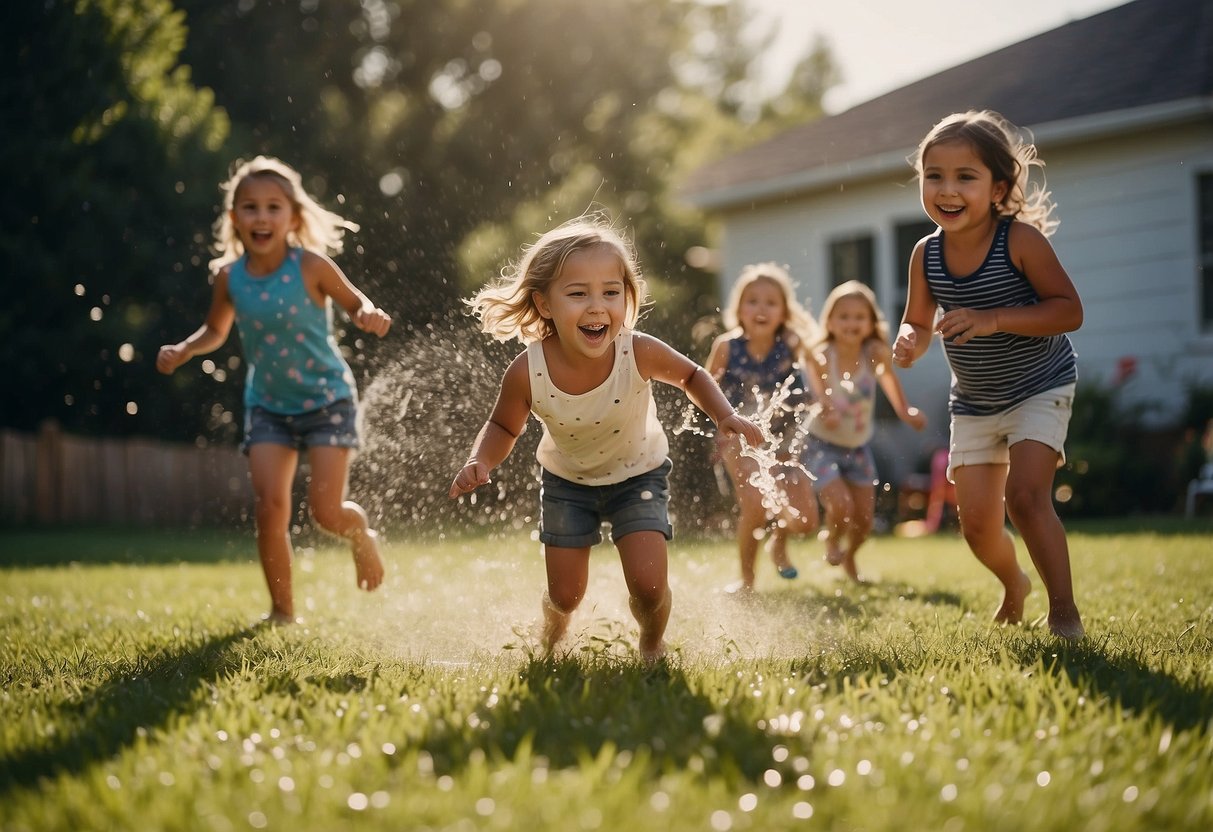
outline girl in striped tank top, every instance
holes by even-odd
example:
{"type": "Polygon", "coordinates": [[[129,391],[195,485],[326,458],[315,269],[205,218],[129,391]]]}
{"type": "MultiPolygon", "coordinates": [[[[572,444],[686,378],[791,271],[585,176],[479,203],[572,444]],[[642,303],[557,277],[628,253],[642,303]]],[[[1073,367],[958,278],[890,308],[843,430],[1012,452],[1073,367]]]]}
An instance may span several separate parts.
{"type": "Polygon", "coordinates": [[[907,304],[892,356],[899,366],[908,367],[928,349],[934,332],[939,332],[953,377],[949,406],[952,420],[948,476],[955,483],[962,531],[973,553],[1002,583],[1005,595],[993,618],[1000,623],[1021,622],[1031,581],[1018,565],[1014,541],[1005,528],[1006,514],[1020,534],[1048,594],[1048,623],[1055,636],[1080,639],[1085,631],[1074,599],[1067,540],[1051,499],[1054,471],[1062,463],[1076,377],[1074,349],[1065,334],[1080,327],[1084,315],[1079,295],[1047,238],[1057,224],[1049,192],[1028,182],[1030,170],[1041,165],[1033,145],[1020,139],[1015,128],[996,113],[971,111],[951,115],[937,124],[920,144],[916,158],[923,208],[939,230],[919,242],[911,255],[907,304]]]}

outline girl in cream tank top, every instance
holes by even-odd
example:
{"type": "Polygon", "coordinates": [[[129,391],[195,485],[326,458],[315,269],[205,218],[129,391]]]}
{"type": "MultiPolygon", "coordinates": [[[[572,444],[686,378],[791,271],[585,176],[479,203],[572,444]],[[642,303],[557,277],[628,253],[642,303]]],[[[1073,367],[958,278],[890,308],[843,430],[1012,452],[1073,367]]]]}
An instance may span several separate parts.
{"type": "Polygon", "coordinates": [[[531,342],[527,348],[533,412],[543,423],[544,430],[536,454],[540,465],[561,478],[584,485],[605,485],[618,483],[660,466],[669,454],[668,439],[658,419],[650,382],[641,377],[636,367],[631,330],[622,329],[616,339],[614,365],[610,376],[600,386],[586,393],[574,395],[562,391],[553,384],[544,357],[542,342],[531,342]]]}

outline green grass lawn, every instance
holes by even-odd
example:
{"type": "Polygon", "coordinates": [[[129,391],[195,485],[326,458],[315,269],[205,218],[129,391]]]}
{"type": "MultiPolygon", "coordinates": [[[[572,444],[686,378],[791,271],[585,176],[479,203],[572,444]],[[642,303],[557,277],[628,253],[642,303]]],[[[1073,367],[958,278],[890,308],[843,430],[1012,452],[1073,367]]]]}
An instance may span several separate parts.
{"type": "Polygon", "coordinates": [[[1130,522],[1070,530],[1076,589],[1090,637],[1075,645],[1060,644],[1040,622],[1046,605],[1035,573],[1027,626],[995,629],[988,622],[998,589],[956,536],[873,540],[860,561],[873,583],[852,586],[822,562],[817,543],[793,549],[802,577],[783,582],[766,562],[754,598],[740,601],[719,591],[737,572],[734,548],[727,542],[675,540],[670,554],[674,599],[668,663],[648,670],[638,663],[619,562],[610,546],[595,549],[589,594],[575,619],[568,654],[544,660],[532,635],[543,578],[539,547],[527,537],[388,541],[389,579],[374,595],[357,591],[348,554],[315,538],[300,545],[294,585],[304,625],[270,630],[255,623],[268,604],[251,537],[235,533],[0,532],[0,822],[4,830],[179,829],[604,830],[883,829],[910,830],[1205,830],[1213,828],[1213,527],[1175,523],[1150,531],[1130,522]]]}

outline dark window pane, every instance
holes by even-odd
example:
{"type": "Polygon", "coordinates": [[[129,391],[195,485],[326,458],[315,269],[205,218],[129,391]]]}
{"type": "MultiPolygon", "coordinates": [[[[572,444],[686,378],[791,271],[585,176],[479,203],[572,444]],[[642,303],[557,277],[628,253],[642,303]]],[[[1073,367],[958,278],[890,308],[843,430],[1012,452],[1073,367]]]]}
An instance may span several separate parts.
{"type": "Polygon", "coordinates": [[[857,280],[869,286],[874,286],[873,263],[873,254],[874,244],[872,236],[867,235],[852,238],[836,240],[830,243],[831,289],[849,280],[857,280]]]}

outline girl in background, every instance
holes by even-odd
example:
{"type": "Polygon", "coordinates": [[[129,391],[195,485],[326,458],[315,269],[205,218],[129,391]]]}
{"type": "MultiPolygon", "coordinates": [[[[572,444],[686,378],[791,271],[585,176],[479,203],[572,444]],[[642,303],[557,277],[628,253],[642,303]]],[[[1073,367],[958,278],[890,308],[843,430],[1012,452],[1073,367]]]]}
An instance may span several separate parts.
{"type": "Polygon", "coordinates": [[[855,556],[873,528],[877,472],[869,444],[874,432],[873,410],[878,383],[900,419],[920,431],[927,424],[924,414],[907,403],[902,387],[892,369],[888,325],[870,288],[859,281],[848,281],[835,288],[826,298],[821,311],[822,334],[809,350],[808,369],[819,403],[809,419],[807,463],[825,511],[826,560],[833,565],[842,565],[850,579],[859,580],[855,556]]]}
{"type": "Polygon", "coordinates": [[[728,331],[716,338],[706,365],[733,406],[752,419],[768,425],[778,463],[767,470],[752,456],[747,456],[736,437],[719,436],[718,450],[731,479],[739,509],[737,536],[741,579],[725,589],[730,592],[753,590],[755,579],[755,564],[760,540],[771,525],[769,551],[780,578],[793,579],[799,575],[787,552],[788,535],[808,535],[818,528],[818,511],[811,481],[800,463],[804,442],[800,416],[810,401],[809,387],[798,358],[806,342],[816,334],[816,322],[798,301],[788,272],[772,262],[743,267],[722,315],[728,331]],[[774,494],[764,494],[763,481],[774,494]]]}
{"type": "Polygon", "coordinates": [[[246,362],[244,449],[248,456],[254,493],[258,551],[272,601],[268,618],[272,623],[296,622],[291,579],[292,545],[289,532],[292,503],[291,489],[301,449],[308,450],[311,473],[307,499],[318,526],[350,542],[359,586],[371,591],[381,584],[384,573],[375,535],[361,506],[345,499],[350,459],[359,443],[357,397],[353,376],[339,350],[332,329],[332,302],[343,308],[357,328],[383,337],[392,320],[348,280],[328,255],[341,252],[344,230],[358,228],[320,206],[304,189],[299,172],[275,158],[259,157],[237,166],[222,187],[225,209],[215,224],[216,258],[209,263],[214,272],[211,307],[202,326],[184,341],[160,347],[156,369],[168,375],[194,356],[211,352],[225,343],[234,321],[239,331],[246,362]]]}
{"type": "Polygon", "coordinates": [[[1064,447],[1076,381],[1076,356],[1066,333],[1080,327],[1084,313],[1078,294],[1047,238],[1056,225],[1051,197],[1042,187],[1029,188],[1029,172],[1040,163],[1033,145],[1018,138],[1014,128],[996,113],[971,111],[950,115],[934,126],[919,146],[915,161],[924,211],[940,228],[915,246],[909,266],[909,295],[893,358],[899,366],[908,367],[927,350],[934,332],[940,333],[953,378],[948,404],[952,418],[948,476],[955,482],[961,529],[973,553],[1003,584],[1003,599],[993,618],[1000,622],[1021,622],[1031,581],[1018,565],[1014,541],[1004,527],[1007,513],[1023,539],[1048,594],[1050,630],[1064,639],[1080,639],[1085,633],[1074,598],[1066,533],[1051,503],[1054,472],[1064,461],[1064,447]]]}
{"type": "Polygon", "coordinates": [[[673,536],[668,514],[668,440],[657,418],[650,382],[656,380],[679,388],[727,434],[739,434],[755,446],[764,440],[760,428],[734,411],[708,372],[658,339],[632,331],[648,292],[630,247],[604,220],[584,216],[548,232],[524,252],[520,262],[468,301],[485,331],[501,341],[517,338],[527,346],[506,369],[495,406],[448,491],[454,499],[488,483],[490,472],[509,455],[532,412],[544,425],[536,456],[542,467],[540,539],[544,546],[548,586],[542,600],[544,648],[550,651],[563,637],[587,587],[590,548],[601,540],[600,523],[609,520],[630,596],[630,608],[639,625],[639,651],[643,661],[654,662],[664,654],[663,636],[671,609],[666,542],[673,536]]]}

